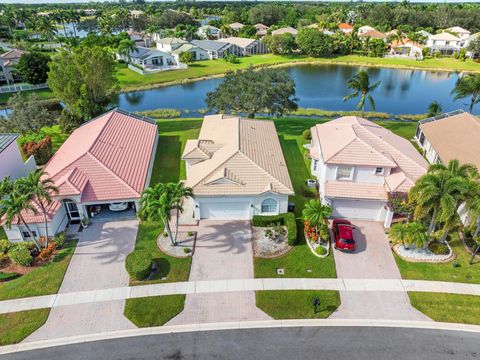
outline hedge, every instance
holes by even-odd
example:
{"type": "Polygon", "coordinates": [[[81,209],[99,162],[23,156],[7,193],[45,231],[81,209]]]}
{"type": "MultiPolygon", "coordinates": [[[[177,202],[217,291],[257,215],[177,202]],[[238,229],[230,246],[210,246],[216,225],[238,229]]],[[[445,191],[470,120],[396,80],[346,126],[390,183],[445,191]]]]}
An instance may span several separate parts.
{"type": "Polygon", "coordinates": [[[272,224],[279,223],[286,226],[288,230],[288,245],[292,246],[296,244],[297,240],[297,226],[295,217],[294,213],[288,212],[282,214],[270,216],[254,215],[252,221],[253,226],[266,227],[272,224]]]}
{"type": "Polygon", "coordinates": [[[146,278],[150,274],[152,265],[152,257],[150,253],[146,251],[142,250],[135,250],[128,255],[125,262],[126,269],[130,276],[131,277],[136,280],[142,280],[146,278]]]}

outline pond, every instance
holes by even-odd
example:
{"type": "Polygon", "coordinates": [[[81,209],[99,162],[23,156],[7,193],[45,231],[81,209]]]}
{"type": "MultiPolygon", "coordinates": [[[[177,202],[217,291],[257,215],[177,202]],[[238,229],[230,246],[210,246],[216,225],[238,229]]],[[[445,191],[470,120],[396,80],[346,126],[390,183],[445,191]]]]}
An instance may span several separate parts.
{"type": "MultiPolygon", "coordinates": [[[[364,68],[370,75],[371,83],[380,80],[380,85],[373,94],[376,104],[377,111],[395,114],[418,114],[425,113],[428,105],[433,101],[438,101],[443,107],[444,111],[449,111],[457,109],[467,109],[468,99],[454,101],[451,92],[460,74],[451,72],[414,70],[383,68],[364,68]]],[[[296,95],[300,107],[307,108],[318,108],[328,110],[355,110],[358,100],[354,99],[345,102],[341,99],[352,91],[346,87],[347,81],[359,71],[361,67],[338,65],[296,65],[285,69],[292,77],[296,84],[296,95]]],[[[116,105],[126,110],[135,111],[150,110],[160,108],[172,108],[193,111],[206,108],[205,101],[206,93],[213,90],[223,79],[217,78],[192,83],[134,92],[120,94],[115,101],[116,105]]],[[[370,110],[368,103],[366,109],[370,110]]]]}

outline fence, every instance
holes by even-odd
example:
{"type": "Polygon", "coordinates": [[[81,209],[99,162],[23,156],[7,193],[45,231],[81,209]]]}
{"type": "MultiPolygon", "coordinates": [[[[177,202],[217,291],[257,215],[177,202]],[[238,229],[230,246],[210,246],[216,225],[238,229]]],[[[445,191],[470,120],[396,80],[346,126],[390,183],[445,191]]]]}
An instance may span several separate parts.
{"type": "Polygon", "coordinates": [[[0,87],[0,94],[3,93],[8,93],[25,91],[41,89],[45,89],[48,88],[48,84],[42,84],[34,85],[27,84],[23,85],[14,85],[4,86],[0,87]]]}

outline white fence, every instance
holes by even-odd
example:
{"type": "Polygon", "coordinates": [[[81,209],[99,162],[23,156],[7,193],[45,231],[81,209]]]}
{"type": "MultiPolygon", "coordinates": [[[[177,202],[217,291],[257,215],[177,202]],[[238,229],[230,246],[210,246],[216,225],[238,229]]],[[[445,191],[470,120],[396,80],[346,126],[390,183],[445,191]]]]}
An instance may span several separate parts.
{"type": "Polygon", "coordinates": [[[0,93],[8,93],[26,91],[40,89],[44,89],[48,88],[48,84],[44,84],[32,85],[26,84],[24,85],[14,85],[4,86],[0,87],[0,93]]]}
{"type": "Polygon", "coordinates": [[[165,71],[175,70],[182,69],[186,69],[188,65],[181,63],[178,65],[174,65],[162,67],[154,68],[146,68],[142,69],[130,64],[128,64],[128,68],[131,70],[136,72],[142,75],[160,72],[165,71]]]}

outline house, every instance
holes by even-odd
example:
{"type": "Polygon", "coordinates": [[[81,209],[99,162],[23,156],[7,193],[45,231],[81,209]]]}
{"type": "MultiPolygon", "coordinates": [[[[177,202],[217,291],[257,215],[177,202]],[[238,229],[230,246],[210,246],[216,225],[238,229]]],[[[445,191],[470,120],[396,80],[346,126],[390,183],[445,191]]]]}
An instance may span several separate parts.
{"type": "Polygon", "coordinates": [[[353,30],[353,26],[347,23],[340,23],[338,26],[339,29],[342,33],[347,34],[351,33],[353,30]]]}
{"type": "Polygon", "coordinates": [[[197,61],[210,59],[208,52],[204,49],[190,43],[185,43],[187,44],[182,44],[182,45],[171,52],[171,55],[175,57],[177,63],[180,63],[179,57],[182,52],[188,52],[192,53],[193,57],[194,60],[197,61]]]}
{"type": "Polygon", "coordinates": [[[17,49],[12,49],[0,55],[0,65],[2,72],[0,75],[0,81],[4,81],[8,84],[12,83],[16,80],[20,79],[13,70],[18,63],[22,55],[26,53],[25,51],[17,49]]]}
{"type": "Polygon", "coordinates": [[[217,39],[221,37],[222,36],[221,31],[219,28],[209,25],[206,25],[202,26],[198,29],[197,34],[200,38],[205,39],[217,39]]]}
{"type": "Polygon", "coordinates": [[[462,163],[467,163],[475,165],[480,169],[480,119],[467,112],[460,110],[425,119],[419,122],[417,128],[415,138],[416,141],[423,151],[427,160],[432,164],[439,163],[447,164],[451,159],[457,159],[462,163]]]}
{"type": "Polygon", "coordinates": [[[372,31],[376,31],[376,29],[370,26],[366,25],[365,26],[361,26],[358,30],[358,35],[360,35],[364,33],[372,31]]]}
{"type": "Polygon", "coordinates": [[[234,23],[229,24],[229,26],[233,31],[237,32],[241,30],[244,26],[244,24],[238,22],[234,22],[234,23]]]}
{"type": "Polygon", "coordinates": [[[388,194],[392,192],[407,192],[414,184],[416,180],[426,172],[428,164],[425,160],[409,141],[396,135],[383,127],[365,119],[352,116],[347,116],[322,124],[318,124],[311,128],[312,139],[310,147],[311,167],[311,172],[318,180],[319,191],[322,202],[332,206],[332,216],[336,218],[344,218],[382,221],[387,229],[390,226],[394,213],[387,207],[388,194]]]}
{"type": "Polygon", "coordinates": [[[191,44],[196,46],[206,51],[209,59],[218,59],[223,58],[225,52],[234,53],[240,53],[241,49],[236,46],[232,44],[219,41],[211,40],[191,40],[191,44]]]}
{"type": "Polygon", "coordinates": [[[266,35],[267,35],[268,28],[269,27],[265,25],[260,23],[258,23],[254,25],[255,29],[257,30],[256,33],[257,36],[262,37],[266,35]]]}
{"type": "Polygon", "coordinates": [[[143,14],[144,16],[144,11],[138,10],[130,10],[130,14],[131,18],[135,19],[140,18],[143,14]]]}
{"type": "Polygon", "coordinates": [[[421,31],[417,31],[417,35],[418,34],[427,39],[432,36],[432,34],[424,30],[419,30],[421,31]]]}
{"type": "Polygon", "coordinates": [[[255,39],[235,37],[230,37],[226,38],[219,39],[220,42],[228,43],[234,45],[231,49],[233,54],[237,56],[243,56],[257,54],[264,54],[268,52],[268,48],[260,41],[255,39]]]}
{"type": "Polygon", "coordinates": [[[180,64],[176,58],[172,54],[152,48],[137,47],[131,51],[128,57],[117,54],[117,57],[121,58],[129,63],[129,68],[134,71],[143,73],[146,72],[155,72],[173,69],[185,64],[180,64]]]}
{"type": "MultiPolygon", "coordinates": [[[[64,230],[68,224],[78,222],[85,218],[97,218],[134,217],[139,205],[141,194],[149,183],[155,156],[158,138],[158,130],[155,121],[116,109],[114,109],[82,125],[73,132],[46,165],[44,169],[59,190],[58,195],[53,196],[53,201],[47,208],[48,235],[52,236],[64,230]],[[108,205],[112,203],[126,203],[128,209],[122,212],[111,212],[108,205]]],[[[27,210],[21,213],[27,223],[37,236],[45,236],[45,229],[42,211],[37,214],[27,210]]],[[[30,236],[23,224],[15,223],[9,229],[5,229],[9,240],[14,241],[30,240],[30,236]]],[[[32,204],[39,209],[39,204],[33,200],[32,204]]]]}
{"type": "Polygon", "coordinates": [[[273,121],[246,119],[234,116],[218,115],[211,115],[204,118],[198,139],[187,141],[182,157],[186,164],[187,179],[184,185],[192,188],[195,196],[194,202],[195,214],[195,219],[249,219],[256,215],[272,215],[286,212],[288,207],[288,197],[294,195],[293,187],[273,121]]]}
{"type": "Polygon", "coordinates": [[[25,176],[29,173],[36,170],[36,164],[33,155],[26,161],[23,160],[19,145],[17,142],[19,135],[15,134],[0,134],[0,181],[8,176],[12,179],[17,179],[25,176]]]}
{"type": "Polygon", "coordinates": [[[387,35],[383,33],[376,30],[371,30],[369,31],[363,32],[359,34],[359,37],[362,39],[371,38],[380,39],[384,41],[388,40],[387,39],[387,35]]]}
{"type": "Polygon", "coordinates": [[[444,32],[448,32],[452,33],[462,40],[466,40],[470,37],[471,33],[471,32],[463,28],[456,26],[444,30],[446,31],[444,32]]]}
{"type": "Polygon", "coordinates": [[[150,48],[151,46],[151,40],[152,40],[150,36],[144,33],[131,30],[130,29],[127,33],[132,41],[134,41],[136,46],[138,46],[150,48]]]}
{"type": "Polygon", "coordinates": [[[413,58],[420,59],[424,58],[422,52],[424,46],[407,38],[404,38],[400,40],[393,40],[390,45],[390,55],[410,57],[413,58]]]}
{"type": "Polygon", "coordinates": [[[283,27],[285,28],[276,29],[278,30],[274,30],[270,33],[274,36],[276,35],[280,35],[284,34],[289,33],[294,36],[296,36],[298,32],[295,28],[291,27],[283,27]]]}
{"type": "Polygon", "coordinates": [[[426,43],[427,47],[429,47],[432,54],[433,53],[438,51],[446,54],[451,54],[460,50],[463,42],[460,38],[447,32],[436,34],[429,37],[426,43]]]}
{"type": "Polygon", "coordinates": [[[189,43],[187,41],[179,38],[173,37],[159,38],[155,36],[154,39],[155,42],[158,50],[170,53],[171,52],[179,47],[184,44],[185,44],[189,43]]]}

